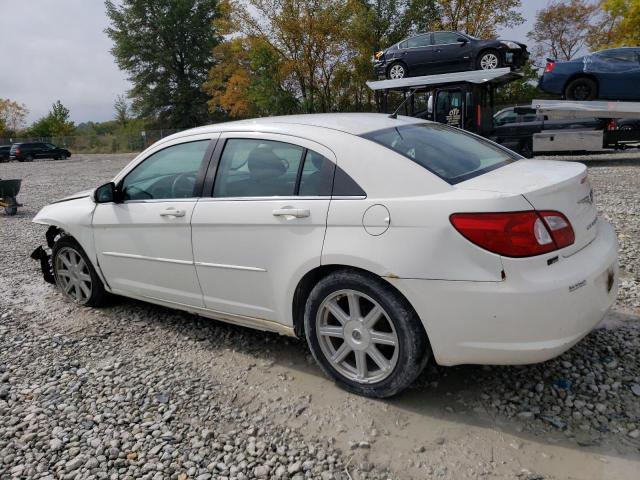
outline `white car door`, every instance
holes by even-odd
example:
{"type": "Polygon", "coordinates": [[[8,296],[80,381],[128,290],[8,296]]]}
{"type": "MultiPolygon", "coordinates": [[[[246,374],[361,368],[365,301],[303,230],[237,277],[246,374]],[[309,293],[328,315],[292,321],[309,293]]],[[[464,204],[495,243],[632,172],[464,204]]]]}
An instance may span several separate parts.
{"type": "Polygon", "coordinates": [[[120,202],[98,204],[93,217],[93,230],[99,265],[112,291],[124,295],[200,307],[204,305],[193,261],[190,221],[208,164],[214,140],[211,134],[186,137],[160,146],[142,161],[116,180],[120,202]]]}
{"type": "Polygon", "coordinates": [[[216,168],[215,181],[210,198],[206,198],[206,191],[196,207],[192,219],[192,229],[195,265],[207,308],[219,312],[245,317],[245,322],[268,329],[269,321],[282,323],[291,307],[292,284],[301,272],[319,266],[335,167],[335,156],[329,149],[314,142],[282,135],[247,132],[221,134],[210,169],[216,168]]]}

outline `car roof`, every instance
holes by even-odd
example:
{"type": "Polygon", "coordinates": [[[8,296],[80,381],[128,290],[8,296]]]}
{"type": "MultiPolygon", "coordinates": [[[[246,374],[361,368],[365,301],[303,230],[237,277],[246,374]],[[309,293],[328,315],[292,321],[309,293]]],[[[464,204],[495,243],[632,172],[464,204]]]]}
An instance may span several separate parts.
{"type": "Polygon", "coordinates": [[[297,130],[307,129],[306,127],[315,127],[334,130],[354,135],[363,135],[370,132],[399,126],[430,122],[417,118],[401,116],[390,118],[388,114],[368,113],[327,113],[325,114],[309,114],[267,117],[220,123],[199,127],[174,134],[166,139],[203,133],[233,131],[268,131],[272,132],[281,130],[285,133],[293,133],[297,130]]]}

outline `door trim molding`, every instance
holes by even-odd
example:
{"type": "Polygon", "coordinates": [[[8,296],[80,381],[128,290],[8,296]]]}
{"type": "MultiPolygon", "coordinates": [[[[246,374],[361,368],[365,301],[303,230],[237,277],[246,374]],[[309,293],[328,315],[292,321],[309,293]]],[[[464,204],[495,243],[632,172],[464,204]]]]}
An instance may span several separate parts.
{"type": "Polygon", "coordinates": [[[166,258],[158,257],[145,256],[141,255],[124,253],[116,252],[102,252],[102,255],[114,257],[126,258],[133,259],[151,261],[157,261],[161,262],[177,264],[186,265],[193,265],[193,261],[166,258]]]}
{"type": "Polygon", "coordinates": [[[222,264],[203,262],[194,262],[196,266],[208,267],[224,269],[240,270],[245,271],[266,272],[267,270],[262,268],[256,267],[244,266],[234,265],[222,264]]]}

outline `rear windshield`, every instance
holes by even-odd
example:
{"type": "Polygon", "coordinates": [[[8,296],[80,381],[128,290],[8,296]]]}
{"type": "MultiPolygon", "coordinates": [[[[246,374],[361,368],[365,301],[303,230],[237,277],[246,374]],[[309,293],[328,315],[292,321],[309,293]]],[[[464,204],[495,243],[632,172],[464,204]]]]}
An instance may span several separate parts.
{"type": "Polygon", "coordinates": [[[487,141],[458,129],[435,123],[424,124],[404,125],[368,133],[363,136],[400,154],[415,162],[452,185],[470,179],[518,160],[516,156],[510,154],[505,150],[487,141]]]}

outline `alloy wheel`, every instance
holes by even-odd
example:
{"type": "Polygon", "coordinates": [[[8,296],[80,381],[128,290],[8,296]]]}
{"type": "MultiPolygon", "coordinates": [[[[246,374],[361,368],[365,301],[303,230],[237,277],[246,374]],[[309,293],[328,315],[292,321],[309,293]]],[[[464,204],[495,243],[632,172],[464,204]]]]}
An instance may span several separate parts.
{"type": "Polygon", "coordinates": [[[490,70],[498,68],[499,61],[497,55],[493,53],[486,53],[481,57],[480,64],[482,70],[490,70]]]}
{"type": "Polygon", "coordinates": [[[397,79],[404,78],[405,74],[405,70],[403,66],[399,64],[396,64],[391,67],[389,71],[389,75],[390,79],[397,79]]]}
{"type": "Polygon", "coordinates": [[[323,354],[334,369],[345,377],[355,382],[368,384],[382,381],[392,373],[398,361],[399,339],[392,321],[382,307],[370,297],[356,290],[347,289],[334,292],[323,301],[318,310],[316,321],[316,334],[323,354]]]}
{"type": "Polygon", "coordinates": [[[58,284],[64,294],[70,299],[76,303],[81,304],[85,304],[91,296],[92,290],[92,282],[90,272],[86,263],[80,254],[72,248],[68,247],[63,247],[57,254],[55,260],[55,271],[58,284]]]}

